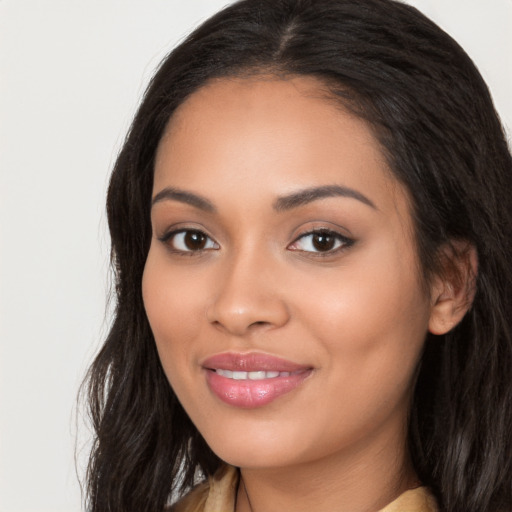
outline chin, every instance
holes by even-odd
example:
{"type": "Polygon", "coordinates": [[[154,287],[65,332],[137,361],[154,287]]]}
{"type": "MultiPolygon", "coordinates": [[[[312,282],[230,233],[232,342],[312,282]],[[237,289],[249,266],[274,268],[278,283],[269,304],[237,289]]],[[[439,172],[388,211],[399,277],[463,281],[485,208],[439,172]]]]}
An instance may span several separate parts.
{"type": "Polygon", "coordinates": [[[234,466],[249,469],[280,467],[296,464],[310,458],[308,447],[313,444],[297,431],[297,425],[295,421],[288,424],[269,422],[241,422],[237,426],[236,422],[231,422],[229,426],[224,428],[220,425],[214,432],[210,431],[204,432],[205,440],[216,455],[225,462],[234,466]]]}
{"type": "Polygon", "coordinates": [[[296,453],[283,453],[283,450],[277,451],[270,446],[261,446],[247,445],[240,448],[237,443],[227,447],[222,447],[220,450],[214,451],[220,459],[229,464],[244,469],[266,469],[290,466],[298,462],[296,453]]]}

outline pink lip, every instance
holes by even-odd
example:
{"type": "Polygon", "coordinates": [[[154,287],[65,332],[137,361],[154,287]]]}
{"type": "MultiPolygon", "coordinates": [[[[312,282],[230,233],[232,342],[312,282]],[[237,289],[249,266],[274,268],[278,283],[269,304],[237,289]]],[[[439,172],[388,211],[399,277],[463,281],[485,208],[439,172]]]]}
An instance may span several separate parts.
{"type": "Polygon", "coordinates": [[[290,392],[299,386],[312,373],[312,368],[269,355],[256,353],[241,354],[237,353],[223,353],[210,357],[201,364],[206,371],[206,378],[209,388],[222,401],[233,406],[247,409],[261,407],[290,392]],[[271,371],[286,372],[291,375],[255,380],[246,379],[237,380],[220,375],[215,372],[216,369],[224,370],[250,372],[263,371],[271,371]]]}

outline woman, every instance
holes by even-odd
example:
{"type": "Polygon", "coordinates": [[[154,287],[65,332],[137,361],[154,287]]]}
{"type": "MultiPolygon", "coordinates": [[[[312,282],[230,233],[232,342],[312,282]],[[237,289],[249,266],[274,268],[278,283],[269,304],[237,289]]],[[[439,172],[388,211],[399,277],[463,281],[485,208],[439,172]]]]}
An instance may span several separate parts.
{"type": "Polygon", "coordinates": [[[117,287],[116,314],[112,329],[89,373],[89,393],[96,438],[88,472],[89,508],[93,511],[157,511],[200,481],[206,480],[173,507],[176,511],[344,510],[351,511],[503,511],[512,509],[512,450],[511,321],[512,163],[506,140],[485,84],[469,58],[451,38],[412,7],[389,0],[246,0],[234,4],[207,21],[166,58],[150,84],[115,167],[108,192],[108,212],[117,287]]]}

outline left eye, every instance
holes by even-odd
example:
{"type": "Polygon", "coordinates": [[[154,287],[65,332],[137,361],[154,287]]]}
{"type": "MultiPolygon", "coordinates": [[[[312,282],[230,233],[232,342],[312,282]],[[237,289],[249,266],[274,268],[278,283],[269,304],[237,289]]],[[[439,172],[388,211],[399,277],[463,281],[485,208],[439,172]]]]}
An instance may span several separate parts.
{"type": "Polygon", "coordinates": [[[305,234],[298,238],[288,249],[300,251],[319,253],[326,253],[335,251],[343,247],[351,245],[353,241],[335,232],[326,230],[322,230],[305,234]]]}

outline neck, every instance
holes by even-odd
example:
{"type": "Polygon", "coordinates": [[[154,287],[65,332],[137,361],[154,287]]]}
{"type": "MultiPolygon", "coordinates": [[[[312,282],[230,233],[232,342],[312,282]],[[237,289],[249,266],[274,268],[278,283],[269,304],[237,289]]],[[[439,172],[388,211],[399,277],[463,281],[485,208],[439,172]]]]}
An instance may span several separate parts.
{"type": "Polygon", "coordinates": [[[352,448],[321,459],[285,467],[263,468],[241,468],[241,476],[237,497],[236,512],[279,512],[283,510],[308,511],[321,509],[326,512],[377,512],[391,502],[406,490],[418,486],[418,481],[401,437],[400,442],[375,443],[371,450],[367,445],[364,449],[352,448]]]}

